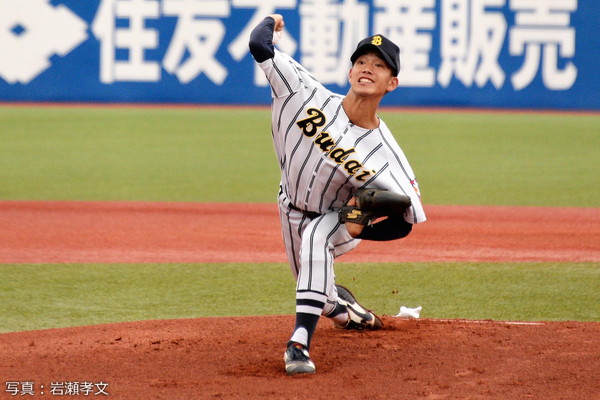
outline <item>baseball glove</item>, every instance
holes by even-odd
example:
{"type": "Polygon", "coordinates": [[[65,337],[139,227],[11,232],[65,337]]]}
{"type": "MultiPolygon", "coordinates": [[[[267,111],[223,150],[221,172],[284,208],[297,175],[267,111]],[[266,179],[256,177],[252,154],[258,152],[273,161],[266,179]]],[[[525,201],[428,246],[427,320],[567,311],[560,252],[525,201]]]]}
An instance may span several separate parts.
{"type": "Polygon", "coordinates": [[[359,189],[355,196],[356,202],[356,206],[344,205],[339,212],[339,221],[343,223],[347,222],[351,222],[365,226],[371,225],[375,219],[382,217],[394,216],[398,216],[403,214],[407,208],[411,206],[411,200],[408,196],[391,192],[391,191],[372,188],[366,188],[364,189],[359,189]]]}

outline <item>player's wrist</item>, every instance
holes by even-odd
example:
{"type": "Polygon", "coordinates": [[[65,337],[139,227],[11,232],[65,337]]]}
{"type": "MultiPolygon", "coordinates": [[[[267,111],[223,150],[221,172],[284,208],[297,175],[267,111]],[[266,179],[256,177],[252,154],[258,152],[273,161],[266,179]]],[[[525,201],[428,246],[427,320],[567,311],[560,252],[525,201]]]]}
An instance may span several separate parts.
{"type": "Polygon", "coordinates": [[[351,222],[345,222],[345,225],[347,230],[351,237],[356,238],[361,234],[364,228],[364,226],[363,225],[351,222]]]}

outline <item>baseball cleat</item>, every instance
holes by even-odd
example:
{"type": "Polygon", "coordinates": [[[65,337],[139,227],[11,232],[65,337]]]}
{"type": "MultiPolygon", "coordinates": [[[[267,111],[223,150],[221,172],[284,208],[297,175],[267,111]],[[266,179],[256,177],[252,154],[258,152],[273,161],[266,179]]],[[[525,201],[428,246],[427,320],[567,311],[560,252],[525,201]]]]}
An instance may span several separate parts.
{"type": "Polygon", "coordinates": [[[335,324],[336,327],[349,330],[377,330],[382,328],[383,324],[379,317],[359,304],[349,289],[341,285],[336,285],[338,293],[338,302],[347,307],[349,318],[348,322],[345,325],[335,324]]]}
{"type": "Polygon", "coordinates": [[[309,356],[308,350],[302,344],[296,343],[291,343],[288,347],[284,355],[285,369],[288,375],[305,374],[311,374],[315,373],[315,366],[309,356]]]}

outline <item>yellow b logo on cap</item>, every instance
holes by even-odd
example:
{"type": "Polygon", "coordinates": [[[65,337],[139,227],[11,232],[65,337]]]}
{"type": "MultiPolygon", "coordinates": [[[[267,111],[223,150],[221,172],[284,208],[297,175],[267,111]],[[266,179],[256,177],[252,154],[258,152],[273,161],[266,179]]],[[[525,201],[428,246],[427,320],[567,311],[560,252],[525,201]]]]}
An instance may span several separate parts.
{"type": "Polygon", "coordinates": [[[378,46],[380,46],[382,43],[382,37],[380,36],[374,36],[372,40],[371,44],[378,46]]]}

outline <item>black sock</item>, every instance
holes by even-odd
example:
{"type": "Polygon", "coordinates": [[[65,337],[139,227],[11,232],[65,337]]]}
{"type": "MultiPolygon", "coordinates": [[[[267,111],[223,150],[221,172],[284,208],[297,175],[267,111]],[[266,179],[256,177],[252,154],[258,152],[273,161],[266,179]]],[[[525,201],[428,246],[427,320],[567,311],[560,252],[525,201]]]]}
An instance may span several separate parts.
{"type": "Polygon", "coordinates": [[[336,304],[334,308],[330,313],[326,315],[329,318],[333,318],[343,313],[347,313],[347,308],[346,306],[341,304],[338,302],[336,302],[336,304]]]}
{"type": "Polygon", "coordinates": [[[307,349],[310,348],[311,341],[317,326],[318,321],[321,315],[310,314],[306,313],[296,313],[296,322],[294,332],[303,327],[307,332],[308,336],[306,345],[307,349]]]}

